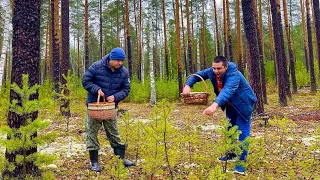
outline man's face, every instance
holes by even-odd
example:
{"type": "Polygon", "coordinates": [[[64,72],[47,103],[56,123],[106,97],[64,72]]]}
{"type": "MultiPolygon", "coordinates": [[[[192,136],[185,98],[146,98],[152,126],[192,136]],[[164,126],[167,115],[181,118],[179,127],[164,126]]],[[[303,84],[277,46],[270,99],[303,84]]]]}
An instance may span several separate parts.
{"type": "Polygon", "coordinates": [[[226,71],[228,67],[228,65],[224,66],[223,63],[223,62],[216,63],[214,62],[213,61],[212,66],[213,70],[216,75],[216,76],[220,78],[226,71]]]}
{"type": "Polygon", "coordinates": [[[109,63],[110,68],[119,69],[123,64],[123,60],[110,60],[109,63]]]}

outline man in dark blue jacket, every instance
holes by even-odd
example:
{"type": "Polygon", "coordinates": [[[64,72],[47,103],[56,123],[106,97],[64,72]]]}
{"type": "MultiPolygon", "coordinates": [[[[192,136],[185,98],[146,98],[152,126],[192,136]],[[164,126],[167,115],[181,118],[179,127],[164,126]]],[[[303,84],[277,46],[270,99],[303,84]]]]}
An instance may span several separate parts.
{"type": "MultiPolygon", "coordinates": [[[[236,65],[233,63],[228,61],[225,57],[221,56],[217,56],[212,63],[212,67],[195,73],[199,75],[204,79],[209,79],[213,85],[216,96],[214,101],[211,106],[207,107],[203,112],[203,114],[212,115],[217,109],[219,107],[226,110],[226,115],[232,125],[233,126],[237,125],[239,130],[242,132],[239,137],[239,141],[243,141],[250,136],[250,132],[251,116],[253,111],[256,98],[252,89],[242,74],[237,69],[236,65]]],[[[201,81],[199,77],[193,76],[188,79],[183,90],[183,95],[190,94],[190,89],[196,82],[201,81]]],[[[220,161],[232,161],[236,157],[234,153],[228,153],[228,155],[224,157],[219,158],[220,161]]],[[[243,166],[237,165],[234,170],[235,173],[244,174],[246,169],[243,166]]],[[[245,161],[248,153],[245,149],[239,159],[241,161],[245,161]]]]}
{"type": "MultiPolygon", "coordinates": [[[[125,52],[120,48],[114,48],[108,55],[104,56],[101,60],[96,62],[92,64],[84,74],[82,82],[83,86],[88,92],[87,100],[86,101],[86,106],[89,103],[96,102],[99,94],[101,98],[106,98],[108,102],[115,102],[117,108],[118,103],[127,97],[129,93],[130,89],[128,70],[123,66],[123,62],[125,59],[125,52]]],[[[86,118],[86,146],[88,151],[89,151],[91,163],[91,168],[93,171],[100,172],[100,168],[98,164],[98,150],[100,149],[100,145],[97,137],[99,129],[103,126],[111,146],[114,150],[114,154],[120,156],[123,162],[126,167],[135,165],[134,163],[124,158],[125,154],[125,145],[121,141],[118,129],[117,122],[117,115],[111,120],[106,120],[102,121],[90,119],[87,113],[86,118]]]]}

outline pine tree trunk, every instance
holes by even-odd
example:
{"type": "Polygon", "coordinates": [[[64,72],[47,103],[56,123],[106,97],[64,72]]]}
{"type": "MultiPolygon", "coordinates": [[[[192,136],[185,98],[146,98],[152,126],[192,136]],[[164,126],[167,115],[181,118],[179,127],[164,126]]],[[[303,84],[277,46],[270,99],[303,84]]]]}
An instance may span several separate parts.
{"type": "Polygon", "coordinates": [[[154,71],[155,77],[157,77],[159,73],[158,72],[158,65],[159,67],[158,62],[157,53],[158,37],[158,10],[156,9],[154,9],[155,13],[155,26],[152,27],[153,31],[154,31],[153,36],[154,34],[153,39],[154,40],[153,47],[153,58],[152,58],[154,62],[154,71]]]}
{"type": "Polygon", "coordinates": [[[102,59],[103,55],[103,37],[102,33],[103,35],[102,28],[103,24],[102,17],[102,0],[100,0],[99,3],[99,18],[100,24],[99,22],[100,34],[99,32],[100,36],[100,59],[102,59]]]}
{"type": "Polygon", "coordinates": [[[84,15],[84,19],[85,23],[84,21],[85,28],[84,26],[85,34],[85,43],[84,41],[85,45],[85,67],[84,71],[86,71],[89,67],[89,37],[88,30],[89,32],[88,19],[88,0],[85,0],[84,10],[85,9],[84,15]]]}
{"type": "Polygon", "coordinates": [[[286,32],[288,45],[288,49],[290,62],[290,69],[291,79],[292,83],[293,93],[297,93],[297,88],[295,72],[295,68],[294,55],[292,47],[291,35],[289,22],[288,19],[287,7],[286,0],[282,0],[284,9],[284,13],[285,25],[286,32]]]}
{"type": "Polygon", "coordinates": [[[277,0],[270,0],[272,16],[272,20],[275,46],[277,67],[278,72],[277,74],[278,84],[278,88],[279,104],[283,106],[287,106],[286,90],[285,79],[285,70],[283,65],[283,61],[286,61],[284,60],[282,55],[282,51],[284,51],[283,37],[280,32],[281,31],[282,31],[281,25],[280,27],[281,22],[279,22],[278,14],[280,13],[280,8],[277,6],[279,1],[277,0]]]}
{"type": "Polygon", "coordinates": [[[238,68],[241,73],[244,73],[243,62],[243,57],[242,50],[243,52],[242,43],[242,37],[241,28],[240,11],[240,0],[236,0],[236,28],[237,44],[237,62],[238,68]]]}
{"type": "Polygon", "coordinates": [[[180,4],[181,4],[180,8],[181,16],[182,17],[181,20],[182,34],[183,50],[184,66],[185,72],[185,76],[188,76],[188,64],[186,54],[186,47],[185,38],[184,23],[183,21],[184,17],[183,15],[182,0],[180,0],[180,4]]]}
{"type": "MultiPolygon", "coordinates": [[[[272,27],[271,12],[270,1],[268,0],[268,35],[270,42],[270,60],[275,62],[275,55],[274,40],[273,36],[272,27]]],[[[276,78],[277,76],[275,73],[276,78]]],[[[274,72],[276,73],[276,71],[274,72]]]]}
{"type": "MultiPolygon", "coordinates": [[[[314,17],[315,26],[316,32],[316,42],[318,51],[316,52],[318,52],[317,56],[318,60],[318,64],[319,72],[320,72],[320,13],[319,4],[319,0],[313,0],[314,17]]],[[[320,73],[319,74],[319,80],[320,78],[320,73]]]]}
{"type": "Polygon", "coordinates": [[[194,33],[194,19],[193,8],[192,10],[193,6],[192,5],[193,1],[190,2],[190,8],[191,6],[190,11],[191,13],[189,14],[193,15],[191,17],[191,36],[192,36],[191,38],[192,44],[194,48],[191,50],[193,50],[192,53],[192,65],[193,69],[192,71],[193,73],[197,71],[197,61],[196,56],[197,46],[195,42],[194,33]]]}
{"type": "Polygon", "coordinates": [[[134,21],[135,25],[136,41],[136,51],[137,67],[137,72],[136,70],[137,74],[138,80],[141,81],[141,75],[140,73],[141,67],[140,68],[141,60],[139,56],[139,50],[140,52],[139,47],[140,47],[139,43],[140,39],[139,35],[140,36],[138,28],[137,16],[136,12],[137,14],[136,5],[136,0],[133,1],[134,7],[134,21]]]}
{"type": "Polygon", "coordinates": [[[177,0],[175,0],[175,21],[176,39],[176,43],[177,55],[178,71],[178,75],[179,91],[179,95],[182,91],[183,86],[182,81],[182,72],[181,59],[181,55],[180,32],[180,28],[179,21],[180,23],[179,10],[179,1],[177,0]]]}
{"type": "Polygon", "coordinates": [[[223,2],[223,25],[224,41],[224,56],[228,58],[226,59],[229,59],[228,38],[228,34],[227,30],[228,32],[227,24],[227,20],[226,5],[226,1],[228,0],[222,0],[223,2]]]}
{"type": "MultiPolygon", "coordinates": [[[[63,76],[63,74],[66,78],[68,75],[69,66],[70,60],[70,56],[69,29],[69,0],[61,0],[61,8],[62,20],[61,18],[62,24],[62,54],[61,73],[61,83],[66,86],[67,82],[67,81],[63,76]]],[[[65,99],[63,103],[60,107],[61,114],[64,116],[69,118],[71,116],[70,111],[69,103],[70,105],[69,99],[65,99]]],[[[68,97],[70,93],[69,89],[65,88],[64,91],[64,95],[68,97]]]]}
{"type": "Polygon", "coordinates": [[[193,70],[192,51],[192,45],[190,32],[191,34],[190,29],[190,22],[189,5],[189,0],[186,0],[186,9],[187,25],[187,37],[188,41],[187,39],[188,53],[189,72],[191,75],[194,71],[193,70]]]}
{"type": "Polygon", "coordinates": [[[48,13],[48,30],[49,35],[48,40],[49,40],[48,45],[48,72],[47,76],[49,77],[52,82],[53,80],[53,52],[52,54],[53,48],[53,34],[52,36],[53,30],[53,20],[54,20],[52,16],[53,16],[52,7],[53,6],[52,3],[53,3],[52,0],[49,0],[50,4],[49,2],[48,13]]]}
{"type": "MultiPolygon", "coordinates": [[[[21,87],[22,87],[22,74],[29,74],[29,87],[39,83],[40,67],[40,1],[36,0],[32,1],[16,0],[15,3],[15,10],[13,16],[13,28],[12,51],[13,56],[12,65],[11,83],[15,83],[21,87]]],[[[12,172],[7,170],[2,174],[11,178],[24,179],[23,166],[15,163],[16,156],[22,154],[23,150],[22,149],[18,151],[10,153],[7,150],[5,156],[10,163],[14,163],[16,166],[12,172]]],[[[8,119],[7,123],[10,128],[18,128],[24,124],[27,119],[27,117],[19,115],[9,110],[8,115],[8,119]]],[[[26,165],[26,173],[31,174],[36,177],[40,175],[38,168],[33,162],[28,162],[26,165]]],[[[21,96],[12,90],[10,92],[10,102],[17,100],[19,105],[21,105],[21,96]]],[[[30,113],[28,117],[33,121],[38,117],[38,111],[30,113]]],[[[37,147],[35,147],[25,152],[27,156],[37,152],[37,147]]],[[[30,100],[34,100],[38,99],[38,93],[37,93],[30,96],[30,100]]],[[[34,133],[33,138],[34,138],[38,135],[34,133]]],[[[7,139],[10,139],[9,135],[7,139]]]]}
{"type": "Polygon", "coordinates": [[[309,56],[310,58],[309,54],[308,39],[306,28],[306,21],[304,7],[305,7],[304,5],[304,1],[302,0],[300,0],[300,4],[302,17],[302,24],[304,39],[304,47],[305,61],[306,71],[309,72],[309,67],[310,69],[309,62],[309,56]]]}
{"type": "Polygon", "coordinates": [[[261,33],[260,26],[261,22],[259,22],[258,13],[257,11],[256,0],[253,1],[254,14],[256,26],[257,32],[257,37],[259,49],[259,63],[261,79],[260,78],[261,84],[261,86],[263,95],[263,100],[264,104],[267,104],[266,84],[266,82],[264,66],[263,51],[264,51],[263,46],[263,42],[262,38],[263,38],[261,33]]]}
{"type": "Polygon", "coordinates": [[[52,48],[53,74],[52,78],[54,83],[54,88],[57,93],[60,92],[59,84],[60,80],[60,59],[59,54],[60,56],[59,47],[59,9],[58,0],[52,0],[51,8],[52,18],[52,40],[51,45],[52,43],[52,48]]]}
{"type": "Polygon", "coordinates": [[[127,47],[128,64],[129,68],[128,66],[129,74],[129,78],[132,79],[133,65],[132,60],[131,43],[130,27],[129,16],[129,5],[128,0],[125,0],[125,4],[126,18],[126,31],[127,47]]]}
{"type": "Polygon", "coordinates": [[[120,47],[120,43],[119,32],[119,25],[120,27],[119,22],[119,4],[120,4],[119,0],[117,0],[117,4],[116,17],[116,34],[117,42],[117,46],[120,47]]]}
{"type": "Polygon", "coordinates": [[[227,26],[227,33],[228,47],[229,59],[232,63],[233,61],[233,57],[232,42],[231,30],[230,19],[229,3],[229,0],[226,0],[226,14],[227,20],[226,18],[227,26]]]}
{"type": "Polygon", "coordinates": [[[257,97],[256,110],[258,114],[264,113],[263,97],[262,96],[260,78],[259,56],[259,49],[257,41],[257,31],[255,21],[253,5],[254,0],[241,0],[242,4],[243,18],[244,27],[249,53],[247,59],[250,59],[250,63],[249,76],[250,82],[255,94],[257,97]]]}
{"type": "MultiPolygon", "coordinates": [[[[3,46],[4,36],[4,23],[5,25],[4,13],[1,13],[4,11],[1,3],[0,5],[0,61],[1,59],[3,46]]],[[[2,68],[1,66],[0,68],[2,68]]]]}
{"type": "Polygon", "coordinates": [[[306,0],[306,4],[307,22],[307,32],[308,38],[309,56],[310,74],[311,91],[312,93],[316,92],[316,81],[314,69],[314,58],[313,49],[312,36],[311,25],[310,8],[309,0],[306,0]]]}
{"type": "Polygon", "coordinates": [[[216,41],[217,55],[220,56],[221,54],[221,52],[220,41],[219,36],[220,38],[218,28],[217,12],[216,4],[216,0],[213,0],[214,6],[214,12],[215,28],[216,41]]]}
{"type": "Polygon", "coordinates": [[[169,63],[168,50],[167,39],[167,35],[166,30],[167,32],[166,25],[166,18],[165,7],[164,0],[162,0],[162,9],[163,23],[164,31],[163,29],[164,37],[164,43],[165,59],[165,69],[167,80],[169,80],[169,63]]]}
{"type": "Polygon", "coordinates": [[[203,55],[202,53],[203,57],[203,64],[204,68],[202,69],[206,69],[207,67],[207,61],[206,63],[207,59],[206,44],[205,39],[206,41],[205,35],[206,37],[205,31],[206,27],[205,29],[205,14],[204,7],[205,9],[205,4],[204,0],[202,0],[202,43],[203,55]]]}

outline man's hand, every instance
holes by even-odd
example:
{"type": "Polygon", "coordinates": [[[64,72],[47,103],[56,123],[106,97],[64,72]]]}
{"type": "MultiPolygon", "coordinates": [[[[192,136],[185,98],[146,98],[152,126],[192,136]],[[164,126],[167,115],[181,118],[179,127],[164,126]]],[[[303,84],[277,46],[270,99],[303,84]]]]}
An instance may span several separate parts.
{"type": "Polygon", "coordinates": [[[207,107],[203,112],[203,114],[208,115],[213,115],[214,111],[215,113],[216,111],[219,106],[215,101],[211,106],[207,107]]]}
{"type": "Polygon", "coordinates": [[[186,85],[183,89],[182,95],[186,95],[190,94],[190,86],[186,85]]]}
{"type": "Polygon", "coordinates": [[[114,102],[115,98],[113,95],[112,96],[108,96],[107,99],[108,102],[114,102]]]}
{"type": "Polygon", "coordinates": [[[98,91],[98,95],[102,96],[103,98],[104,96],[104,94],[102,90],[100,88],[98,91]]]}

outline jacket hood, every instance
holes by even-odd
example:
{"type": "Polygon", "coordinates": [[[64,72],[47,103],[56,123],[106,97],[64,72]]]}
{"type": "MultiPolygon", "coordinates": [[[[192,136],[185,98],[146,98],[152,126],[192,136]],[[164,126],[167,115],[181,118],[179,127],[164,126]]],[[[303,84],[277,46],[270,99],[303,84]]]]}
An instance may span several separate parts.
{"type": "Polygon", "coordinates": [[[235,63],[231,62],[228,62],[228,68],[226,72],[226,74],[229,74],[237,71],[237,67],[235,63]]]}

